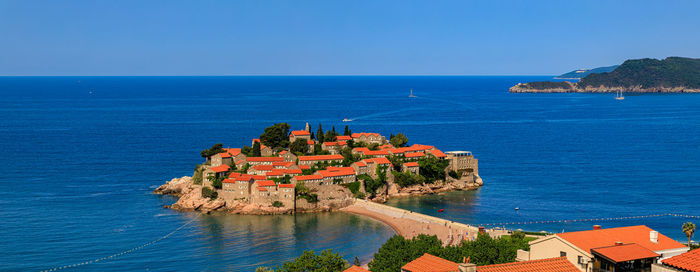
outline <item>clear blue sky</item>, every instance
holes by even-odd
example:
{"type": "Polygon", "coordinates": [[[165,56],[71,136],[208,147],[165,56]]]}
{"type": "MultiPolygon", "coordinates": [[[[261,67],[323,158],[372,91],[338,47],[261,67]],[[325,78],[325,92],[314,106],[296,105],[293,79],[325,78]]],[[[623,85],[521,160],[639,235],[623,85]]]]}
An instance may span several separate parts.
{"type": "Polygon", "coordinates": [[[558,74],[578,68],[589,68],[618,64],[629,58],[680,56],[700,57],[700,1],[613,1],[609,0],[561,1],[261,1],[17,1],[0,0],[0,75],[252,75],[344,74],[533,75],[558,74]]]}

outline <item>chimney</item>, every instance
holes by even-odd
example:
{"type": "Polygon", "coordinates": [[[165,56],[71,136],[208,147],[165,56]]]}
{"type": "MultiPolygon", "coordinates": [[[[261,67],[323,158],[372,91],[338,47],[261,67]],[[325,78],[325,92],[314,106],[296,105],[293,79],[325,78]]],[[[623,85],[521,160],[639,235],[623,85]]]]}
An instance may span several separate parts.
{"type": "Polygon", "coordinates": [[[472,263],[470,263],[470,258],[463,257],[463,262],[461,263],[459,263],[458,268],[459,272],[476,272],[476,265],[472,263]]]}
{"type": "Polygon", "coordinates": [[[653,243],[658,243],[658,233],[659,232],[651,230],[653,231],[650,231],[650,241],[653,243]]]}
{"type": "Polygon", "coordinates": [[[600,230],[601,229],[601,225],[594,225],[593,228],[593,230],[600,230]]]}

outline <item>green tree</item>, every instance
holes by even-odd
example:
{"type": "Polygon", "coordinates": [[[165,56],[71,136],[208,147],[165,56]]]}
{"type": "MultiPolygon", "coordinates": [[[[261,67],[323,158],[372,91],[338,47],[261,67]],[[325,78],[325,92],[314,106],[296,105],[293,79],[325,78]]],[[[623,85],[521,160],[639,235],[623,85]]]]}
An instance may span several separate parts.
{"type": "Polygon", "coordinates": [[[293,143],[291,143],[288,150],[294,154],[299,154],[297,153],[305,154],[309,151],[309,147],[306,140],[304,139],[298,138],[300,139],[296,139],[293,143]]]}
{"type": "Polygon", "coordinates": [[[202,150],[200,153],[202,157],[209,159],[209,157],[210,157],[216,154],[225,152],[225,150],[223,148],[223,144],[221,143],[216,143],[218,144],[214,144],[211,148],[202,150]]]}
{"type": "Polygon", "coordinates": [[[316,138],[319,143],[323,143],[324,141],[324,135],[321,123],[319,123],[318,130],[317,129],[317,134],[316,138]]]}
{"type": "Polygon", "coordinates": [[[224,178],[216,175],[211,175],[207,176],[207,178],[211,183],[214,188],[220,189],[222,186],[222,182],[224,178]]]}
{"type": "Polygon", "coordinates": [[[202,183],[203,179],[202,177],[204,168],[201,164],[200,166],[199,164],[195,166],[194,173],[192,179],[193,179],[193,183],[198,185],[202,183]]]}
{"type": "Polygon", "coordinates": [[[209,198],[212,200],[217,198],[218,197],[218,193],[210,188],[205,186],[203,186],[201,190],[202,197],[209,198]]]}
{"type": "Polygon", "coordinates": [[[421,158],[418,162],[420,169],[420,175],[424,177],[426,183],[431,183],[437,180],[445,180],[446,175],[445,173],[445,169],[448,165],[449,161],[445,160],[441,160],[431,156],[421,158]]]}
{"type": "Polygon", "coordinates": [[[255,157],[260,157],[261,155],[261,145],[259,141],[255,141],[252,148],[252,156],[255,157]]]}
{"type": "Polygon", "coordinates": [[[355,255],[354,262],[353,264],[357,266],[360,266],[361,264],[358,257],[356,256],[355,255]]]}
{"type": "Polygon", "coordinates": [[[693,235],[696,228],[695,224],[691,222],[687,222],[682,225],[682,229],[685,235],[687,236],[688,240],[688,244],[690,247],[691,239],[692,235],[693,235]]]}
{"type": "Polygon", "coordinates": [[[320,255],[315,254],[313,250],[308,251],[304,251],[302,255],[291,261],[283,263],[276,271],[281,272],[335,272],[339,272],[349,267],[349,264],[341,257],[343,256],[330,250],[322,250],[320,255]]]}
{"type": "Polygon", "coordinates": [[[398,147],[402,147],[406,146],[408,142],[408,138],[402,133],[399,133],[390,138],[390,142],[393,146],[398,147]]]}
{"type": "Polygon", "coordinates": [[[343,135],[348,136],[352,135],[351,134],[350,130],[349,129],[348,125],[345,125],[344,131],[343,135]]]}
{"type": "Polygon", "coordinates": [[[393,171],[392,173],[394,176],[394,182],[401,187],[405,187],[413,185],[421,184],[424,182],[425,178],[419,175],[415,175],[409,172],[405,172],[393,171]]]}
{"type": "Polygon", "coordinates": [[[290,125],[286,123],[279,123],[266,128],[265,129],[264,133],[259,136],[260,140],[264,145],[268,146],[273,149],[282,148],[287,148],[289,145],[289,135],[290,125]]]}

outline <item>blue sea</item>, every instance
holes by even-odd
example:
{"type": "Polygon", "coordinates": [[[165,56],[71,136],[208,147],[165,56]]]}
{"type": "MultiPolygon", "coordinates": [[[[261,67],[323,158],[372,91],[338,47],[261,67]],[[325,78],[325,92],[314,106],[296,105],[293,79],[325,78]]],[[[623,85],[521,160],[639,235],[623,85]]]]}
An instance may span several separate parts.
{"type": "MultiPolygon", "coordinates": [[[[315,131],[320,122],[325,129],[341,130],[347,123],[354,132],[406,133],[411,143],[433,144],[444,151],[471,150],[479,160],[484,186],[475,191],[392,199],[388,204],[471,224],[636,216],[666,213],[700,215],[700,94],[630,95],[622,102],[607,94],[508,94],[507,88],[519,82],[546,80],[552,77],[494,76],[385,76],[261,77],[0,77],[0,93],[0,271],[38,271],[79,263],[69,271],[250,271],[259,266],[275,266],[308,250],[334,249],[350,261],[356,256],[365,262],[394,232],[384,224],[366,218],[340,213],[327,213],[274,216],[206,215],[176,212],[162,207],[174,202],[176,198],[150,194],[153,189],[171,178],[191,175],[195,164],[202,162],[199,151],[219,142],[232,147],[247,145],[267,126],[285,121],[300,130],[307,121],[315,131]],[[408,99],[410,88],[417,97],[408,99]],[[343,124],[344,117],[354,121],[343,124]]],[[[644,224],[683,242],[682,223],[691,219],[665,216],[635,219],[588,222],[507,225],[508,228],[552,232],[585,230],[597,223],[607,227],[644,224]]]]}

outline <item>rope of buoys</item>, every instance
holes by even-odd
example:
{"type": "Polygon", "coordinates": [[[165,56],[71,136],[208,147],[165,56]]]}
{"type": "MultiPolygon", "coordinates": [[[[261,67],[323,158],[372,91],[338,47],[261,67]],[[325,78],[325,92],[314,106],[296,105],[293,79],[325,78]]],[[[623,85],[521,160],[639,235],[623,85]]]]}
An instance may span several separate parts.
{"type": "Polygon", "coordinates": [[[487,226],[514,225],[537,224],[563,223],[578,222],[601,221],[610,221],[623,220],[644,218],[659,217],[667,216],[687,218],[700,218],[700,216],[680,214],[663,213],[665,214],[657,214],[637,216],[614,217],[602,218],[573,219],[551,220],[532,221],[512,222],[491,223],[481,224],[478,225],[487,226]]]}
{"type": "Polygon", "coordinates": [[[56,271],[64,269],[73,268],[86,265],[103,261],[110,260],[114,259],[123,255],[128,254],[140,249],[147,247],[167,238],[181,229],[193,222],[197,218],[194,218],[167,234],[147,243],[141,245],[137,247],[108,256],[94,259],[82,262],[69,265],[59,266],[48,269],[42,270],[40,271],[45,272],[56,271]]]}

